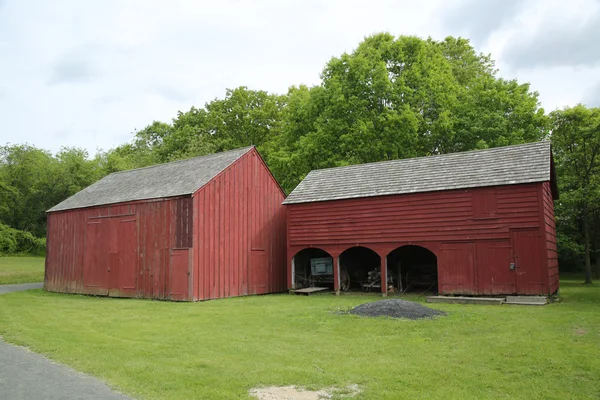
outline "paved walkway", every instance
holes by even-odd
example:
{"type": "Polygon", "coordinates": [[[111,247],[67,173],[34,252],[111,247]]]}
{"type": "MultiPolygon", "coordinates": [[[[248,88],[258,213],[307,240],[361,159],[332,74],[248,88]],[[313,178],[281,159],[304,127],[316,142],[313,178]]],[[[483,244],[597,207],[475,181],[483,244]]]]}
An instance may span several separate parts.
{"type": "MultiPolygon", "coordinates": [[[[37,399],[58,400],[129,400],[130,398],[111,389],[103,382],[91,376],[77,372],[62,364],[55,363],[41,355],[34,353],[23,347],[14,346],[0,340],[0,399],[23,400],[37,399]]],[[[11,292],[42,288],[43,283],[29,283],[31,284],[0,285],[0,295],[11,292]]]]}
{"type": "Polygon", "coordinates": [[[16,284],[10,285],[0,285],[0,295],[2,294],[19,291],[23,291],[32,289],[36,289],[43,288],[43,284],[44,283],[41,282],[37,283],[16,284]]]}
{"type": "Polygon", "coordinates": [[[126,400],[130,398],[112,390],[103,382],[93,377],[75,371],[64,365],[55,363],[40,355],[32,352],[25,348],[11,345],[0,340],[0,399],[23,400],[35,399],[58,400],[126,400]]]}

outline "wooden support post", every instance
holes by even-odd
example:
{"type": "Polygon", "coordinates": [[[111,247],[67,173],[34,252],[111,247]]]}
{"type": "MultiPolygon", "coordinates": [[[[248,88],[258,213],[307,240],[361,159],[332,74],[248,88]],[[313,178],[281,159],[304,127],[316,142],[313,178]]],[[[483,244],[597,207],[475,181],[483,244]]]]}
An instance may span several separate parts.
{"type": "Polygon", "coordinates": [[[333,257],[334,261],[333,270],[334,274],[334,288],[336,295],[340,294],[340,255],[333,257]]]}
{"type": "Polygon", "coordinates": [[[387,287],[387,257],[383,256],[383,258],[380,254],[381,277],[381,288],[382,296],[386,298],[388,292],[387,287]]]}
{"type": "Polygon", "coordinates": [[[291,260],[291,289],[296,289],[295,274],[295,255],[291,260]]]}

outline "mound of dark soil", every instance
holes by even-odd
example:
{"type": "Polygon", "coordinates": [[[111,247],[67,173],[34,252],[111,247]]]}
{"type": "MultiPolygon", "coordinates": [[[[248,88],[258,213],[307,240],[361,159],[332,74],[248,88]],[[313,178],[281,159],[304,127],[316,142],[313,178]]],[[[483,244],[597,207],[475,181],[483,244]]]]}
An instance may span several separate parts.
{"type": "Polygon", "coordinates": [[[446,315],[445,312],[429,308],[414,302],[398,299],[387,299],[379,301],[363,304],[352,309],[349,312],[353,314],[372,317],[385,316],[396,318],[405,318],[415,320],[415,319],[430,318],[441,315],[446,315]]]}

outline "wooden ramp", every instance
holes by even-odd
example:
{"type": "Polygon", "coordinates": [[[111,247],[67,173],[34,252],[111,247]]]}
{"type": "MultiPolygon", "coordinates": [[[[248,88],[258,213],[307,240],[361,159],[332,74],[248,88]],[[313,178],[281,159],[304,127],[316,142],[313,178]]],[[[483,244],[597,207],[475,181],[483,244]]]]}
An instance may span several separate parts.
{"type": "Polygon", "coordinates": [[[462,304],[478,304],[499,305],[504,304],[505,298],[478,297],[449,296],[443,296],[439,295],[437,296],[430,296],[425,300],[429,303],[439,303],[462,304]]]}
{"type": "Polygon", "coordinates": [[[304,288],[295,290],[291,290],[291,293],[302,295],[307,295],[307,296],[314,293],[329,290],[329,288],[325,287],[307,287],[309,288],[304,288]]]}
{"type": "Polygon", "coordinates": [[[436,296],[427,297],[426,301],[429,303],[439,303],[462,304],[477,304],[500,305],[504,304],[523,305],[543,305],[548,304],[548,298],[545,296],[517,296],[495,297],[477,297],[455,296],[447,296],[440,295],[436,296]]]}
{"type": "Polygon", "coordinates": [[[507,296],[506,300],[504,304],[525,305],[546,305],[548,302],[548,298],[545,296],[507,296]]]}

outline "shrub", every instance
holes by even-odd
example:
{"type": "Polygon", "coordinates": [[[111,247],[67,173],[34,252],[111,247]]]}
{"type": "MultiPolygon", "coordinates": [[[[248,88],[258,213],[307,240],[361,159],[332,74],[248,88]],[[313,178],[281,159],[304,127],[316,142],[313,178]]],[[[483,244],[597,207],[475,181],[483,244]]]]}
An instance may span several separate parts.
{"type": "Polygon", "coordinates": [[[46,247],[46,238],[38,238],[34,236],[29,232],[17,230],[0,222],[0,255],[28,254],[33,255],[44,255],[46,247]]]}

